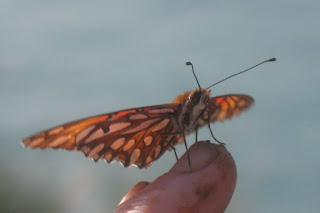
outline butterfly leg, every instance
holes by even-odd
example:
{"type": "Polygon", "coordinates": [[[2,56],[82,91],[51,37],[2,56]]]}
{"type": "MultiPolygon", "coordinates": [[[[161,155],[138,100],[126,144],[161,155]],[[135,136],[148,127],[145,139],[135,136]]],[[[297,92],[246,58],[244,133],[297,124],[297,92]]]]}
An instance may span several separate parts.
{"type": "MultiPolygon", "coordinates": [[[[166,136],[171,135],[181,135],[182,133],[183,137],[185,146],[187,152],[188,160],[189,167],[191,168],[191,164],[189,152],[187,143],[186,142],[186,138],[184,132],[179,132],[175,133],[168,133],[162,134],[166,136]]],[[[178,157],[175,149],[173,146],[173,145],[170,144],[170,147],[173,148],[174,152],[175,152],[176,158],[178,161],[178,157]]]]}
{"type": "MultiPolygon", "coordinates": [[[[171,140],[167,142],[172,149],[174,150],[175,155],[177,162],[179,160],[176,150],[176,148],[171,144],[172,140],[171,140]]],[[[179,136],[182,134],[179,132],[175,132],[177,133],[164,133],[161,135],[166,136],[179,136]]]]}
{"type": "Polygon", "coordinates": [[[181,134],[183,134],[184,142],[187,153],[188,161],[190,169],[191,168],[191,164],[189,152],[188,146],[186,140],[186,138],[184,132],[181,134]]]}
{"type": "Polygon", "coordinates": [[[175,154],[176,159],[178,162],[179,159],[177,154],[176,149],[171,143],[170,146],[173,150],[175,154]]]}
{"type": "Polygon", "coordinates": [[[198,128],[196,128],[195,139],[196,144],[198,141],[198,128]]]}
{"type": "Polygon", "coordinates": [[[214,137],[210,124],[209,122],[208,127],[210,131],[210,133],[214,140],[220,144],[218,145],[222,145],[225,146],[225,143],[221,142],[214,137]]]}

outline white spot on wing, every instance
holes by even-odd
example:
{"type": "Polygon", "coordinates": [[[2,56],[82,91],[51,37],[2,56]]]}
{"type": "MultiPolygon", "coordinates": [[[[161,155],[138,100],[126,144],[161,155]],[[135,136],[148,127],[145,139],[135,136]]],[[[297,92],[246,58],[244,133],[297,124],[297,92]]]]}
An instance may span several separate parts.
{"type": "Polygon", "coordinates": [[[149,117],[144,114],[136,114],[131,116],[130,115],[129,120],[130,120],[145,119],[149,117]]]}
{"type": "Polygon", "coordinates": [[[161,145],[157,145],[156,149],[155,147],[154,159],[155,159],[159,156],[161,149],[161,145]]]}
{"type": "Polygon", "coordinates": [[[95,147],[92,149],[91,150],[88,155],[88,157],[94,158],[97,153],[98,155],[98,151],[99,153],[104,147],[104,143],[100,143],[102,144],[99,144],[95,147]]]}
{"type": "Polygon", "coordinates": [[[164,113],[174,113],[174,110],[171,108],[161,108],[157,109],[153,109],[148,111],[150,113],[155,113],[159,114],[164,113]]]}
{"type": "Polygon", "coordinates": [[[119,158],[118,161],[124,166],[126,162],[125,159],[123,159],[119,158]]]}
{"type": "Polygon", "coordinates": [[[124,133],[122,134],[127,134],[140,131],[147,128],[152,124],[159,120],[161,118],[157,118],[153,119],[147,120],[143,122],[138,126],[134,128],[132,128],[128,130],[124,133]]]}
{"type": "Polygon", "coordinates": [[[119,123],[115,123],[110,125],[109,128],[109,132],[108,130],[107,134],[111,134],[112,133],[123,129],[131,125],[131,123],[129,122],[121,122],[119,123]]]}
{"type": "Polygon", "coordinates": [[[94,124],[93,126],[90,126],[86,128],[79,133],[77,134],[76,138],[76,142],[78,145],[80,141],[89,134],[90,131],[95,128],[94,124]]]}
{"type": "Polygon", "coordinates": [[[133,151],[130,157],[130,163],[135,163],[138,158],[140,157],[141,151],[140,149],[137,149],[133,150],[133,151]]]}
{"type": "Polygon", "coordinates": [[[56,147],[57,147],[63,144],[68,141],[71,137],[71,135],[63,135],[65,136],[60,136],[48,144],[48,147],[53,147],[51,148],[56,147]]]}
{"type": "Polygon", "coordinates": [[[133,147],[135,144],[135,140],[134,139],[130,139],[125,145],[123,148],[123,151],[126,151],[133,147]]]}
{"type": "Polygon", "coordinates": [[[158,131],[166,127],[168,124],[170,120],[169,119],[165,119],[158,124],[152,129],[152,132],[158,131]]]}
{"type": "Polygon", "coordinates": [[[101,137],[105,135],[104,131],[100,128],[98,129],[94,132],[90,134],[90,135],[86,140],[85,138],[85,143],[89,143],[96,139],[101,137]]]}
{"type": "Polygon", "coordinates": [[[111,147],[114,151],[115,150],[119,148],[123,145],[126,139],[127,138],[121,137],[123,138],[119,138],[112,143],[111,147]]]}

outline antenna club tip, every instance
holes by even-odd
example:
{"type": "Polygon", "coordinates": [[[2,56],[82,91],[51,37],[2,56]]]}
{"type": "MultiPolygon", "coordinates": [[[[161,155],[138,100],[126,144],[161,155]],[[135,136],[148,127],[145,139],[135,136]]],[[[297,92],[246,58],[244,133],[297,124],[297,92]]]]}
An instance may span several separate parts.
{"type": "Polygon", "coordinates": [[[269,62],[273,62],[277,60],[277,59],[273,57],[274,58],[271,58],[267,61],[269,62]]]}
{"type": "Polygon", "coordinates": [[[186,62],[187,67],[188,66],[192,66],[192,63],[190,62],[186,62]]]}

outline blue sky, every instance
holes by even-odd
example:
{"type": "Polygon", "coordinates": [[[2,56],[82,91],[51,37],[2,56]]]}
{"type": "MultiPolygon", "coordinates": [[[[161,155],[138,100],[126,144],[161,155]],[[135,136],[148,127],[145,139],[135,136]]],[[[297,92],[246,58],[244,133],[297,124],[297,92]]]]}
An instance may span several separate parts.
{"type": "MultiPolygon", "coordinates": [[[[320,115],[319,111],[320,49],[319,3],[315,1],[207,1],[200,2],[188,1],[173,2],[169,1],[154,2],[146,1],[78,1],[72,2],[58,1],[46,2],[33,0],[29,1],[4,0],[1,7],[0,66],[0,141],[2,145],[0,156],[2,209],[17,212],[33,207],[43,212],[110,212],[125,193],[137,182],[143,180],[151,181],[169,169],[176,162],[173,153],[166,153],[148,169],[124,168],[119,164],[94,163],[78,153],[48,150],[42,151],[25,149],[20,146],[20,139],[30,134],[70,120],[132,107],[168,103],[178,94],[197,87],[189,67],[184,66],[186,61],[193,61],[201,86],[207,86],[229,75],[242,70],[271,57],[278,57],[278,62],[264,65],[212,88],[212,94],[242,93],[254,96],[255,104],[253,108],[238,118],[213,126],[217,138],[227,143],[227,147],[234,157],[238,167],[238,179],[236,191],[227,212],[297,212],[318,210],[320,177],[319,162],[320,115]]],[[[209,139],[208,131],[204,128],[199,138],[209,139]]],[[[183,146],[178,146],[179,154],[184,152],[183,146]]],[[[190,136],[189,143],[194,139],[190,136]]]]}

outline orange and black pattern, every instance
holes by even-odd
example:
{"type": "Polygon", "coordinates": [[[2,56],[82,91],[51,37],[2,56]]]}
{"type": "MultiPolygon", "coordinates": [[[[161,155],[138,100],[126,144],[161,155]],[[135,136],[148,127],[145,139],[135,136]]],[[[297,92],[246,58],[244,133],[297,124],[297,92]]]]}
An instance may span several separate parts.
{"type": "MultiPolygon", "coordinates": [[[[46,148],[72,150],[80,150],[88,157],[96,161],[103,159],[108,162],[115,161],[119,161],[126,167],[134,164],[140,168],[148,167],[153,161],[157,159],[167,150],[171,150],[172,146],[181,141],[181,131],[183,131],[177,122],[180,113],[183,107],[183,101],[188,99],[188,93],[178,96],[179,101],[169,104],[130,109],[112,113],[95,116],[64,124],[36,134],[22,140],[23,145],[32,148],[38,148],[42,149],[46,148]]],[[[208,116],[210,116],[210,122],[221,121],[231,118],[248,108],[253,104],[253,99],[245,95],[227,95],[210,98],[207,104],[208,116]]],[[[199,123],[198,127],[205,125],[204,121],[199,123]]]]}

